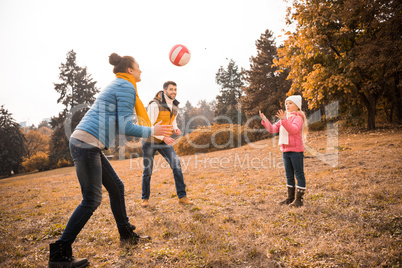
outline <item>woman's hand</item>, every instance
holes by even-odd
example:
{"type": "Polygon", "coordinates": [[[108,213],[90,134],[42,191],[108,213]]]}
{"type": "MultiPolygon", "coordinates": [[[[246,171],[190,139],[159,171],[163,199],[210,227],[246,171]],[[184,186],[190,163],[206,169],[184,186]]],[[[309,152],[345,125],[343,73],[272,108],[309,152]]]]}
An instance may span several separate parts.
{"type": "Polygon", "coordinates": [[[163,122],[161,121],[154,125],[154,135],[157,136],[161,136],[170,137],[170,134],[171,136],[173,132],[173,128],[172,125],[159,125],[163,122]]]}
{"type": "Polygon", "coordinates": [[[180,134],[181,136],[181,130],[180,129],[176,129],[175,131],[174,129],[174,133],[179,136],[180,134]]]}
{"type": "Polygon", "coordinates": [[[286,112],[285,114],[283,110],[278,110],[277,115],[276,113],[276,117],[277,117],[282,120],[286,118],[286,112]]]}
{"type": "Polygon", "coordinates": [[[263,121],[268,121],[265,115],[259,110],[259,114],[263,121]]]}

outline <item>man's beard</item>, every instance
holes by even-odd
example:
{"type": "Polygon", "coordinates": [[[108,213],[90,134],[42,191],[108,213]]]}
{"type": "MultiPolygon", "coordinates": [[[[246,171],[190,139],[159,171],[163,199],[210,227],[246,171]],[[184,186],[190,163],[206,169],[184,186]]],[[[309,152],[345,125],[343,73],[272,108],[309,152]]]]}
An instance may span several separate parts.
{"type": "Polygon", "coordinates": [[[174,98],[170,95],[166,93],[165,95],[171,100],[172,100],[172,101],[176,99],[174,98]]]}

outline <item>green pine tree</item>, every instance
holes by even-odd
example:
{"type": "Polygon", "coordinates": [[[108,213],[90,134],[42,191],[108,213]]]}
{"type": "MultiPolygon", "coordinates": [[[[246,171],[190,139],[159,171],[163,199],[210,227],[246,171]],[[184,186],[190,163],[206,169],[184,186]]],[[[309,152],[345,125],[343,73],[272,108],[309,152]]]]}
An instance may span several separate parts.
{"type": "Polygon", "coordinates": [[[216,98],[216,106],[215,115],[218,116],[217,121],[218,124],[226,123],[241,124],[245,122],[246,118],[244,113],[242,110],[240,100],[242,94],[241,89],[243,85],[241,74],[234,60],[230,60],[226,70],[221,66],[216,74],[216,83],[221,86],[220,94],[216,98]]]}
{"type": "Polygon", "coordinates": [[[2,104],[0,107],[0,172],[0,176],[11,176],[13,173],[18,174],[22,166],[23,158],[27,153],[26,140],[24,135],[18,123],[12,118],[12,114],[7,111],[2,104]]]}
{"type": "MultiPolygon", "coordinates": [[[[266,30],[256,42],[257,56],[250,58],[250,70],[243,70],[243,78],[247,85],[242,88],[244,95],[242,98],[242,102],[247,118],[251,118],[257,116],[260,110],[268,117],[274,115],[279,109],[283,109],[283,103],[286,98],[286,94],[289,90],[291,85],[291,81],[286,79],[289,73],[287,69],[282,69],[281,72],[276,72],[280,69],[272,64],[275,58],[277,60],[277,48],[275,44],[275,40],[271,31],[266,30]]],[[[260,118],[255,122],[253,121],[251,126],[254,128],[259,126],[261,129],[260,118]]]]}
{"type": "Polygon", "coordinates": [[[92,79],[91,75],[87,73],[87,68],[78,66],[76,62],[76,53],[72,50],[67,53],[66,63],[61,63],[60,68],[60,76],[59,74],[60,83],[54,83],[55,89],[60,95],[56,103],[62,103],[65,107],[62,112],[60,112],[58,116],[52,118],[50,123],[54,131],[51,138],[50,145],[50,153],[49,157],[52,163],[56,164],[60,161],[67,161],[71,160],[69,152],[68,141],[69,137],[89,108],[95,101],[94,95],[100,91],[95,87],[97,82],[92,79]]]}

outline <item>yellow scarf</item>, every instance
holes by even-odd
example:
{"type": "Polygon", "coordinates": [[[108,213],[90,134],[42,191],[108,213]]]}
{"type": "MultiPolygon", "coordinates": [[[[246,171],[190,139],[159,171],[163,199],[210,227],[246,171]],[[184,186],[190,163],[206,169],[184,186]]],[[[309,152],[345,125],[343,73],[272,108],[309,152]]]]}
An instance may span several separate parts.
{"type": "Polygon", "coordinates": [[[143,104],[138,95],[138,92],[135,79],[131,74],[125,73],[117,73],[116,76],[117,78],[121,78],[132,83],[135,88],[136,94],[135,113],[136,111],[137,116],[138,124],[144,126],[151,127],[151,123],[146,110],[143,104]]]}

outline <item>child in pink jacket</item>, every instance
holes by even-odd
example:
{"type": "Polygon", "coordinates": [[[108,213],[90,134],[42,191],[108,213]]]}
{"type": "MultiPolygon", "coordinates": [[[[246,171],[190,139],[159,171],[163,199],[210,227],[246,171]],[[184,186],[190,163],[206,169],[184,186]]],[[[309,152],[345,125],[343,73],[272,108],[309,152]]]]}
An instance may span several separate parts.
{"type": "Polygon", "coordinates": [[[304,150],[302,133],[307,127],[307,120],[303,111],[301,111],[302,99],[300,95],[293,95],[285,99],[286,113],[281,110],[275,115],[281,120],[273,125],[268,120],[260,110],[260,115],[262,118],[262,125],[271,133],[279,133],[279,142],[280,148],[283,153],[283,161],[287,180],[288,198],[280,203],[282,205],[289,205],[295,207],[299,207],[303,205],[303,198],[306,187],[304,172],[304,166],[303,162],[304,156],[304,150]],[[295,175],[297,180],[297,187],[294,179],[295,175]]]}

